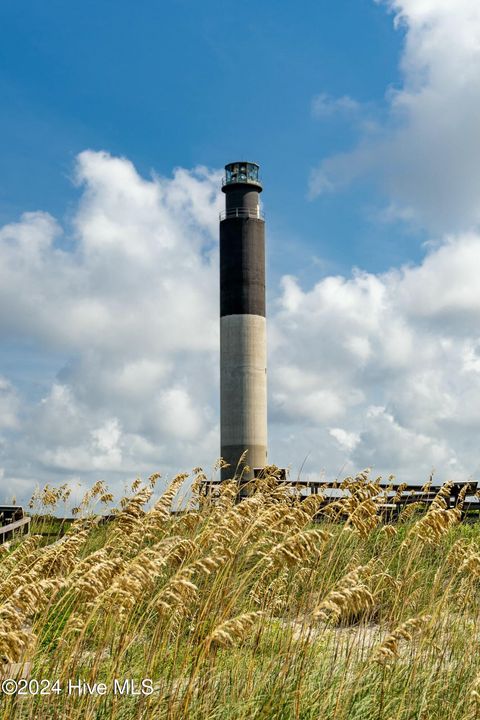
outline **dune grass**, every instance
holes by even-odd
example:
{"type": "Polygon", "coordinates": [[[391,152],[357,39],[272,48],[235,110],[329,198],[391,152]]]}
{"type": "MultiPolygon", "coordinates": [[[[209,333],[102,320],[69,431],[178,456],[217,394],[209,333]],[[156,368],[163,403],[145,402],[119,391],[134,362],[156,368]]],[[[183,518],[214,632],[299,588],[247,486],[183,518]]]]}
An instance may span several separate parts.
{"type": "Polygon", "coordinates": [[[384,524],[378,487],[365,472],[344,481],[350,492],[317,521],[321,495],[300,502],[290,489],[276,487],[273,477],[255,483],[248,498],[236,503],[237,483],[223,483],[218,498],[205,500],[199,493],[204,474],[196,468],[189,504],[183,514],[173,516],[169,509],[188,477],[179,474],[159,499],[152,502],[157,475],[142,485],[136,480],[128,497],[123,498],[112,522],[99,525],[98,504],[112,500],[103,484],[98,482],[76,511],[76,521],[59,529],[58,538],[45,546],[43,536],[32,535],[19,543],[0,549],[0,647],[2,680],[16,679],[16,694],[1,694],[2,718],[115,718],[206,719],[399,720],[480,719],[480,525],[462,523],[460,508],[447,509],[442,492],[426,512],[407,510],[396,524],[384,524]]]}

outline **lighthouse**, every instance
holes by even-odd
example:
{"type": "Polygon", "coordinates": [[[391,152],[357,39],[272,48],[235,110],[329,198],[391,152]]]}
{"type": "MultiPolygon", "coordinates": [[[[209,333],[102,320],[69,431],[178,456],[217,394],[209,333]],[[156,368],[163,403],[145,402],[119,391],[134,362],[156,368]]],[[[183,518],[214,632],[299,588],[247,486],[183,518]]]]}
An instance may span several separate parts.
{"type": "Polygon", "coordinates": [[[245,461],[251,471],[243,474],[243,480],[252,479],[255,469],[265,468],[267,460],[267,402],[265,266],[265,224],[259,201],[262,186],[259,179],[259,164],[252,162],[234,162],[226,165],[222,188],[225,195],[225,209],[220,216],[220,376],[221,456],[231,466],[222,469],[221,480],[231,477],[242,454],[247,451],[245,461]]]}

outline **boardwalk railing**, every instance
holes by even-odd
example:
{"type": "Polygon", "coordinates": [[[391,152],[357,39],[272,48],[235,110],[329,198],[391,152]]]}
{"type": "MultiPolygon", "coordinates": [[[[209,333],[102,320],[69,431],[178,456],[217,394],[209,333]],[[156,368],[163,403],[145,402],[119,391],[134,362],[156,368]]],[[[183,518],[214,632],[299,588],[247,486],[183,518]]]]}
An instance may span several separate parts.
{"type": "MultiPolygon", "coordinates": [[[[427,505],[431,504],[438,493],[446,485],[429,483],[422,486],[412,484],[384,481],[377,483],[371,480],[367,484],[374,486],[378,491],[377,495],[382,496],[385,510],[389,509],[389,514],[393,515],[406,505],[420,502],[427,505]]],[[[272,481],[278,486],[286,485],[296,491],[302,500],[310,495],[321,495],[323,499],[320,509],[351,494],[350,487],[355,488],[355,482],[344,481],[327,481],[299,479],[294,480],[288,479],[284,471],[272,481]]],[[[444,498],[448,507],[455,507],[459,501],[460,495],[463,501],[462,506],[463,512],[474,510],[480,512],[480,501],[477,481],[458,481],[450,484],[450,491],[444,498]]],[[[203,496],[216,496],[221,480],[205,480],[203,490],[203,496]]],[[[240,497],[248,493],[248,485],[253,486],[253,481],[239,481],[239,493],[240,497]]],[[[262,479],[262,471],[255,471],[256,479],[262,479]]]]}
{"type": "Polygon", "coordinates": [[[18,506],[0,506],[0,544],[10,539],[16,534],[25,534],[29,532],[31,519],[30,517],[24,515],[23,507],[18,506]]]}

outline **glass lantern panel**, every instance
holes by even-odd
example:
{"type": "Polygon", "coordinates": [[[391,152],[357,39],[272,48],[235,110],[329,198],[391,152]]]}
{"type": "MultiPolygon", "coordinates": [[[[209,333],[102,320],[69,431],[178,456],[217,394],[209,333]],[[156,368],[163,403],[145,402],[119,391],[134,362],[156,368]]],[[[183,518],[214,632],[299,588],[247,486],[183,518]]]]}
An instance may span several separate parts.
{"type": "Polygon", "coordinates": [[[248,179],[257,182],[258,180],[258,169],[255,165],[249,164],[248,167],[248,179]]]}

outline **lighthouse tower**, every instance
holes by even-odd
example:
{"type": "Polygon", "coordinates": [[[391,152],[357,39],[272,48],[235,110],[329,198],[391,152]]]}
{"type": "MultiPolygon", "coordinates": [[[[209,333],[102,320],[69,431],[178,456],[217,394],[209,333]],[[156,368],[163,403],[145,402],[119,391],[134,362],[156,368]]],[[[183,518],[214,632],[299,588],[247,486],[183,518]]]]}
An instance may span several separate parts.
{"type": "Polygon", "coordinates": [[[259,193],[263,191],[259,179],[259,165],[252,162],[235,162],[226,165],[222,189],[225,194],[225,209],[220,216],[220,335],[221,357],[220,389],[221,399],[221,455],[232,467],[222,469],[221,480],[232,476],[241,455],[247,450],[246,463],[252,470],[243,474],[244,479],[252,479],[254,469],[265,467],[267,459],[267,397],[266,352],[265,275],[265,223],[259,204],[259,193]]]}

